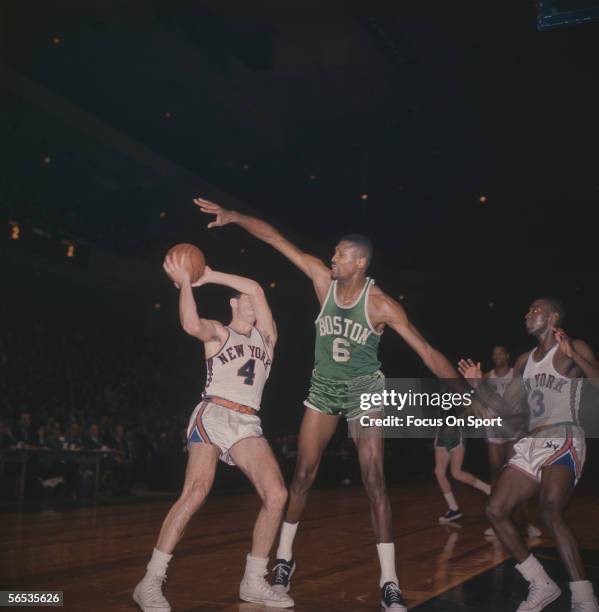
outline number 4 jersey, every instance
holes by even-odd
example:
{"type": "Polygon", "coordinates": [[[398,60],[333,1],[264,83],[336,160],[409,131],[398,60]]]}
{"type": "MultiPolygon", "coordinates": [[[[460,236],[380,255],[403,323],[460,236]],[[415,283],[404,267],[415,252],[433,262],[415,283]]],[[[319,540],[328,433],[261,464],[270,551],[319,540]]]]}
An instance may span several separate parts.
{"type": "Polygon", "coordinates": [[[225,343],[216,354],[206,360],[207,372],[205,395],[224,398],[259,410],[263,388],[270,372],[272,359],[268,352],[263,337],[254,326],[248,336],[239,333],[227,326],[229,335],[225,343]]]}
{"type": "Polygon", "coordinates": [[[379,370],[378,349],[381,334],[376,331],[369,321],[367,309],[369,291],[374,281],[368,277],[362,290],[352,305],[340,306],[337,300],[337,281],[332,282],[320,313],[315,322],[316,330],[315,355],[315,371],[323,377],[340,380],[350,380],[356,377],[373,374],[379,370]]]}

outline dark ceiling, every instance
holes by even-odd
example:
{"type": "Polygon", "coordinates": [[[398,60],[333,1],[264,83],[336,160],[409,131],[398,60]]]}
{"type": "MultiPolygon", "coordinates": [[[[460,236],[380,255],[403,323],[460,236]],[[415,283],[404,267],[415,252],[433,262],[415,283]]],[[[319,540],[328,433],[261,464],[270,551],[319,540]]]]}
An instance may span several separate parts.
{"type": "Polygon", "coordinates": [[[4,0],[2,7],[2,131],[4,135],[2,204],[8,214],[63,230],[107,249],[138,257],[148,249],[203,227],[205,222],[190,204],[191,195],[202,194],[248,208],[280,225],[307,249],[326,251],[341,232],[360,230],[372,235],[383,252],[401,257],[402,265],[412,269],[434,264],[464,266],[457,258],[472,256],[474,266],[519,265],[534,253],[546,253],[545,260],[571,266],[571,257],[582,259],[596,232],[586,220],[599,200],[597,145],[599,138],[599,29],[593,24],[539,33],[532,0],[415,1],[345,4],[343,8],[291,10],[246,9],[213,1],[47,2],[4,0]]]}

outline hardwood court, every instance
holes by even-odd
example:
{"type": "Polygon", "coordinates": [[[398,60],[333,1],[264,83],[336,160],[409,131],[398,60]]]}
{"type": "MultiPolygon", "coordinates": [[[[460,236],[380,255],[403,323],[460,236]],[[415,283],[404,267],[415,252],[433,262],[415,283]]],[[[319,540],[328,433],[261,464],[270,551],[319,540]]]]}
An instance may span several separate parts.
{"type": "MultiPolygon", "coordinates": [[[[98,610],[131,611],[136,609],[131,597],[132,589],[143,573],[169,502],[148,502],[123,505],[61,510],[43,513],[17,513],[0,515],[1,589],[44,590],[64,590],[64,610],[98,610]]],[[[365,497],[359,487],[313,491],[296,542],[297,571],[294,577],[292,593],[298,612],[379,610],[378,565],[365,497]]],[[[465,515],[459,526],[439,527],[436,518],[446,511],[441,493],[431,484],[391,487],[398,564],[401,586],[411,608],[503,562],[507,558],[500,544],[487,541],[482,534],[487,525],[483,519],[484,495],[464,487],[456,488],[465,515]]],[[[251,611],[263,608],[238,601],[237,591],[259,501],[252,495],[211,497],[189,526],[170,566],[165,592],[174,610],[202,610],[251,611]]],[[[577,535],[585,549],[599,549],[599,531],[594,523],[599,505],[599,492],[589,487],[576,491],[568,513],[577,535]]],[[[534,543],[552,546],[549,538],[534,543]]]]}

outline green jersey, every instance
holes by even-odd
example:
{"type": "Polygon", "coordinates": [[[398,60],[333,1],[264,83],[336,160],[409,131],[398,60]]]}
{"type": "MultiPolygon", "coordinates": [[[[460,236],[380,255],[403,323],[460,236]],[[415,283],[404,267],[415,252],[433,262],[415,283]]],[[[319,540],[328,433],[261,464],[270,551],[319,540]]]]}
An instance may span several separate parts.
{"type": "Polygon", "coordinates": [[[379,370],[378,349],[381,334],[374,329],[369,320],[367,310],[368,295],[374,280],[367,278],[364,287],[354,303],[344,307],[339,305],[336,298],[337,281],[332,282],[319,315],[315,322],[316,330],[315,355],[315,372],[321,376],[332,379],[343,380],[350,380],[356,377],[373,374],[379,370]]]}

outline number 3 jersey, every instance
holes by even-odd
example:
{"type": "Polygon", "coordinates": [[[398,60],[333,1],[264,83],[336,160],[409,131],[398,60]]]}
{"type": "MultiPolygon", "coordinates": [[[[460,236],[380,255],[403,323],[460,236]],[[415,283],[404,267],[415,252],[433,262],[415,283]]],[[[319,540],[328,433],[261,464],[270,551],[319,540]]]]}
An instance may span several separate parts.
{"type": "Polygon", "coordinates": [[[369,291],[374,282],[371,278],[367,278],[363,288],[353,304],[342,306],[337,302],[337,281],[332,281],[319,315],[315,322],[316,330],[315,355],[315,371],[321,376],[332,379],[350,380],[360,376],[373,374],[379,370],[378,348],[381,334],[376,331],[369,321],[367,309],[369,291]]]}
{"type": "Polygon", "coordinates": [[[212,396],[224,398],[250,407],[259,410],[263,388],[270,373],[272,359],[268,352],[263,337],[254,326],[248,336],[239,333],[227,326],[229,335],[225,343],[216,354],[206,360],[207,372],[205,391],[205,396],[212,396]]]}
{"type": "Polygon", "coordinates": [[[554,368],[553,359],[558,346],[557,344],[537,363],[533,358],[534,350],[530,352],[523,374],[523,379],[528,393],[529,419],[529,427],[531,431],[538,427],[567,422],[579,424],[579,414],[582,380],[563,376],[554,368]]]}

